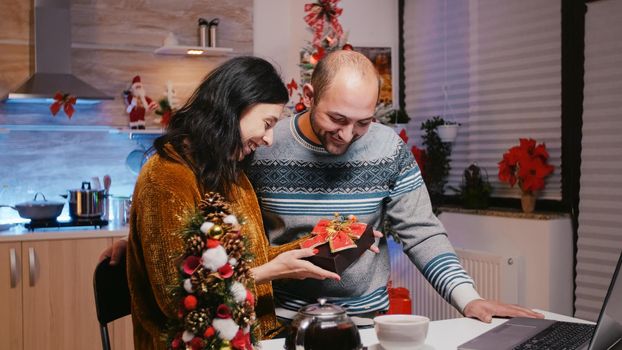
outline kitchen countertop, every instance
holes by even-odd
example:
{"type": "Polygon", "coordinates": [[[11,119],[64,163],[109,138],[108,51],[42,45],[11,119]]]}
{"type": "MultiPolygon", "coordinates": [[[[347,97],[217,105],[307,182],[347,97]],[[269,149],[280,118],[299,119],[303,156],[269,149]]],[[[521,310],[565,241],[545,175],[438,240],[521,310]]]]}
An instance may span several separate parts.
{"type": "Polygon", "coordinates": [[[36,229],[35,231],[29,231],[22,224],[18,224],[0,232],[0,243],[5,242],[28,241],[50,240],[69,239],[104,238],[127,237],[129,230],[129,225],[122,226],[110,225],[97,229],[85,227],[71,227],[49,228],[36,229]]]}

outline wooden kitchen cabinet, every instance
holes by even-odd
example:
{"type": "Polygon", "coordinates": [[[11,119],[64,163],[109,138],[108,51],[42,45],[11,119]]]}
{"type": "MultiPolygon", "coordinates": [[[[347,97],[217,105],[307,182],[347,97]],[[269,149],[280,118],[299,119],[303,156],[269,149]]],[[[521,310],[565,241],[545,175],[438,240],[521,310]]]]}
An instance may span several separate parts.
{"type": "Polygon", "coordinates": [[[100,337],[94,304],[93,283],[93,274],[99,255],[112,241],[107,238],[88,239],[33,241],[22,242],[23,310],[23,341],[25,350],[64,349],[94,349],[94,344],[100,337]]]}
{"type": "MultiPolygon", "coordinates": [[[[64,350],[101,349],[101,341],[94,303],[93,284],[93,273],[101,252],[112,243],[112,237],[97,238],[44,240],[38,241],[0,242],[0,320],[0,349],[25,350],[64,350]]],[[[131,341],[131,320],[118,320],[111,331],[111,340],[114,345],[113,349],[133,349],[131,341]]]]}
{"type": "Polygon", "coordinates": [[[21,255],[21,243],[17,242],[10,242],[8,243],[0,243],[0,311],[0,345],[0,349],[22,349],[23,345],[22,340],[22,283],[20,267],[21,263],[20,259],[21,255]]]}

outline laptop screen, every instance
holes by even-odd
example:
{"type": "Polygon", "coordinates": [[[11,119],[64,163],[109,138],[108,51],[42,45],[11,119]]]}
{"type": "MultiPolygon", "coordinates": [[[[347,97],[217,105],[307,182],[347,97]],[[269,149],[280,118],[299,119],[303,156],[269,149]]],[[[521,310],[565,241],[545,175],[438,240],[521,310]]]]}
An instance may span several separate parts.
{"type": "Polygon", "coordinates": [[[597,324],[597,326],[591,341],[589,349],[594,350],[607,349],[616,343],[615,349],[622,349],[622,277],[620,277],[622,261],[622,254],[621,254],[614,272],[611,283],[604,301],[597,324]]]}

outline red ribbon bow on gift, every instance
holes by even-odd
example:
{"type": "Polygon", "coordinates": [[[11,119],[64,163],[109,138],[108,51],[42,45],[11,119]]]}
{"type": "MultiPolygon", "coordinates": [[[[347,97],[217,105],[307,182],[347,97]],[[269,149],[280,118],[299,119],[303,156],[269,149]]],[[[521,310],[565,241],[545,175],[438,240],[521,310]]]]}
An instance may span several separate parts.
{"type": "Polygon", "coordinates": [[[287,84],[287,88],[289,93],[289,96],[292,96],[293,92],[298,89],[298,86],[295,80],[293,78],[290,83],[287,84]]]}
{"type": "Polygon", "coordinates": [[[335,33],[339,36],[343,34],[343,30],[337,18],[342,13],[342,9],[335,5],[341,0],[318,0],[318,2],[305,4],[304,10],[309,13],[303,18],[307,24],[314,30],[313,45],[320,45],[320,43],[324,27],[324,23],[325,19],[328,20],[335,33]]]}
{"type": "Polygon", "coordinates": [[[367,225],[362,223],[358,223],[356,217],[352,215],[348,216],[348,220],[344,220],[337,212],[334,220],[321,219],[318,222],[311,233],[312,237],[304,241],[300,244],[301,248],[313,248],[329,242],[331,252],[334,253],[347,249],[356,248],[355,240],[359,239],[365,231],[367,225]]]}
{"type": "Polygon", "coordinates": [[[50,111],[54,117],[59,111],[62,106],[63,109],[68,118],[70,119],[75,111],[73,105],[75,105],[77,101],[76,97],[71,95],[67,93],[64,94],[60,91],[55,94],[54,99],[55,100],[50,106],[50,111]]]}

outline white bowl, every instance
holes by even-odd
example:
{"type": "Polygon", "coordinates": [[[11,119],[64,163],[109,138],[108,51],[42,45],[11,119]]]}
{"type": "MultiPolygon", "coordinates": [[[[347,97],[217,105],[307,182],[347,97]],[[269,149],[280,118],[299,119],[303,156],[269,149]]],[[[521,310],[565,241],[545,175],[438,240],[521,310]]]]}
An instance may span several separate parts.
{"type": "Polygon", "coordinates": [[[374,326],[377,337],[381,346],[385,349],[397,350],[408,349],[416,349],[423,346],[427,335],[430,319],[424,316],[412,315],[399,315],[385,315],[374,317],[374,326]]]}

